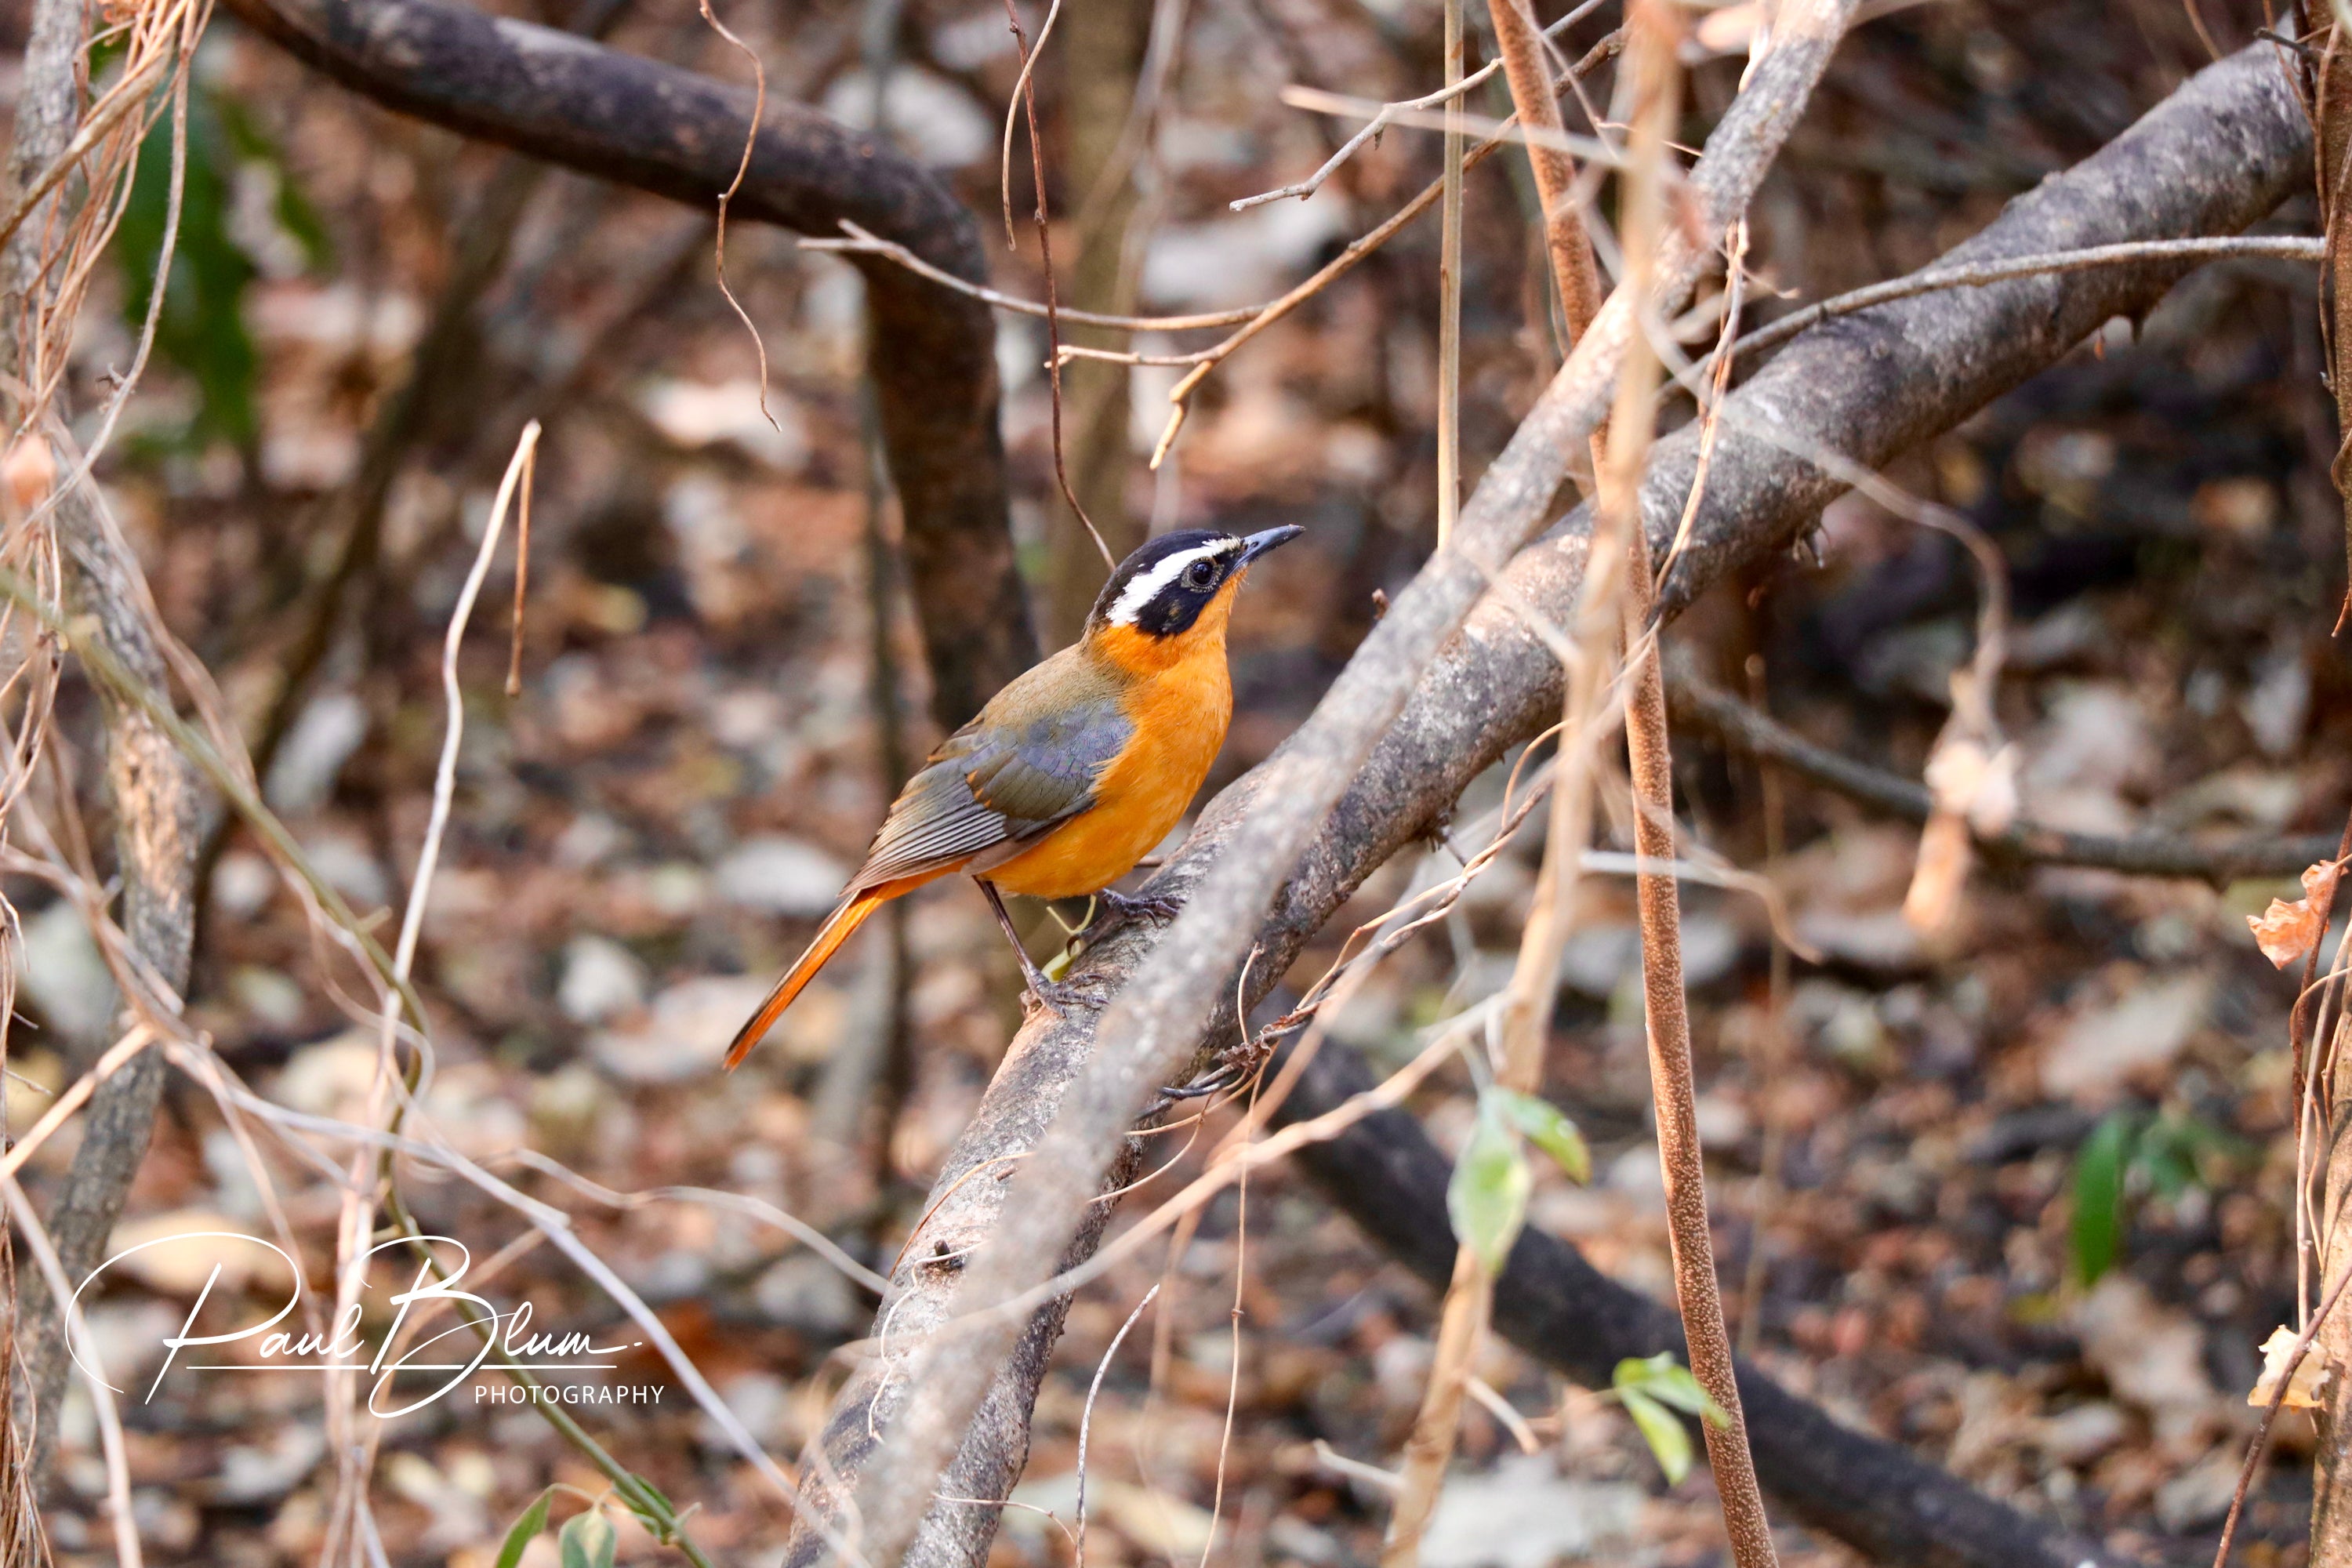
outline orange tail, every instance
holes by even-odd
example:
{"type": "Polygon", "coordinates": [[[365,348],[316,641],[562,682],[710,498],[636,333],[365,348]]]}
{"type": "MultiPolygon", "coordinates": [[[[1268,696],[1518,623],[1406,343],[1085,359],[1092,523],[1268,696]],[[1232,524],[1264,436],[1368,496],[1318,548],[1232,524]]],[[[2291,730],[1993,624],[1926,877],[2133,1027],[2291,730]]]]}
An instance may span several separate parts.
{"type": "Polygon", "coordinates": [[[859,894],[837,906],[807,948],[735,1037],[723,1063],[731,1072],[761,1040],[805,986],[877,908],[908,888],[905,883],[894,883],[859,894]]]}

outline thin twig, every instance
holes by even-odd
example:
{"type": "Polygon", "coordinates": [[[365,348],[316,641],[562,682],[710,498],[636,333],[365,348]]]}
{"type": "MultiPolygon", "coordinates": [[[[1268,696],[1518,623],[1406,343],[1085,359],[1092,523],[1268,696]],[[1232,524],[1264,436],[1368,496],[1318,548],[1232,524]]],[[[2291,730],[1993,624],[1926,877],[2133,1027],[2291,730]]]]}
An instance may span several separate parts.
{"type": "MultiPolygon", "coordinates": [[[[1228,207],[1235,212],[1291,197],[1304,199],[1314,193],[1367,144],[1377,144],[1383,132],[1401,116],[1442,108],[1490,79],[1506,63],[1501,58],[1426,96],[1381,105],[1370,121],[1307,179],[1273,190],[1232,201],[1228,207]]],[[[1600,7],[1606,0],[1585,0],[1543,31],[1546,41],[1555,39],[1600,7]]]]}
{"type": "MultiPolygon", "coordinates": [[[[1714,1258],[1699,1131],[1681,944],[1678,889],[1671,874],[1652,873],[1637,879],[1646,1026],[1656,1128],[1677,1300],[1686,1337],[1689,1370],[1720,1413],[1701,1426],[1735,1563],[1738,1568],[1776,1568],[1777,1558],[1750,1453],[1714,1258]]],[[[1644,322],[1626,357],[1600,485],[1595,558],[1605,549],[1604,533],[1623,538],[1627,552],[1622,621],[1631,682],[1624,705],[1637,853],[1650,859],[1674,857],[1672,759],[1657,647],[1649,623],[1655,586],[1642,514],[1640,481],[1653,437],[1654,395],[1663,368],[1644,322]]],[[[1634,110],[1628,149],[1635,165],[1622,209],[1627,280],[1646,279],[1669,223],[1664,174],[1679,87],[1675,60],[1681,27],[1664,0],[1633,0],[1634,110]]]]}
{"type": "MultiPolygon", "coordinates": [[[[1987,854],[2021,863],[2088,867],[2137,876],[2195,879],[2220,886],[2245,877],[2294,875],[2305,867],[2335,857],[2334,838],[2245,837],[2205,844],[2171,832],[2116,837],[2087,834],[2021,816],[1997,834],[1971,833],[1987,854]]],[[[1697,676],[1682,658],[1671,658],[1665,674],[1668,694],[1677,718],[1699,724],[1719,740],[1876,810],[1912,821],[1926,822],[1934,808],[1931,794],[1924,785],[1818,745],[1697,676]]]]}
{"type": "MultiPolygon", "coordinates": [[[[1063,372],[1056,279],[1052,249],[1045,170],[1032,77],[1035,61],[1059,14],[1061,0],[1053,0],[1035,47],[1031,46],[1020,24],[1014,0],[1004,0],[1008,23],[1021,53],[1021,73],[1014,95],[1014,106],[1024,111],[1030,146],[1034,198],[1034,221],[1039,244],[1048,337],[1051,449],[1056,480],[1062,494],[1099,552],[1108,572],[1116,572],[1118,560],[1079,500],[1067,474],[1064,438],[1063,372]]],[[[1003,197],[1007,205],[1007,238],[1011,242],[1009,164],[1013,111],[1009,107],[1004,149],[1003,197]]]]}
{"type": "Polygon", "coordinates": [[[1381,103],[1373,100],[1307,87],[1293,86],[1283,88],[1279,97],[1287,106],[1312,112],[1353,119],[1385,117],[1386,124],[1445,132],[1450,122],[1459,124],[1460,132],[1532,149],[1573,154],[1598,167],[1622,168],[1622,155],[1606,142],[1558,129],[1528,126],[1519,112],[1501,120],[1462,110],[1458,95],[1447,95],[1442,111],[1381,103]]]}
{"type": "Polygon", "coordinates": [[[1733,353],[1739,356],[1763,352],[1832,317],[1853,313],[1880,304],[1940,289],[1990,285],[2023,277],[2153,262],[2179,261],[2197,262],[2242,258],[2312,261],[2325,260],[2326,241],[2305,237],[2238,236],[2126,242],[1955,267],[1932,268],[1847,292],[1789,313],[1739,340],[1733,353]]]}
{"type": "Polygon", "coordinates": [[[518,510],[515,580],[510,624],[509,660],[504,689],[507,697],[520,697],[522,692],[522,663],[524,648],[524,613],[528,589],[530,541],[531,500],[534,489],[536,446],[526,458],[518,510]]]}
{"type": "Polygon", "coordinates": [[[1076,1489],[1073,1542],[1075,1568],[1085,1568],[1085,1543],[1087,1519],[1086,1487],[1087,1473],[1087,1459],[1092,1413],[1109,1367],[1125,1338],[1160,1293],[1161,1286],[1156,1281],[1128,1316],[1107,1348],[1091,1382],[1082,1412],[1076,1458],[1076,1489]]]}
{"type": "Polygon", "coordinates": [[[730,205],[740,193],[750,172],[764,116],[767,89],[765,68],[757,50],[724,24],[713,10],[712,0],[697,0],[704,22],[749,61],[754,75],[754,100],[738,165],[730,184],[716,198],[715,250],[715,277],[720,292],[744,329],[755,351],[758,369],[758,407],[772,427],[782,430],[767,404],[769,368],[763,341],[757,326],[732,289],[727,275],[725,248],[730,205]]]}
{"type": "MultiPolygon", "coordinates": [[[[442,1142],[425,1143],[375,1128],[299,1113],[262,1100],[237,1085],[215,1057],[192,1042],[173,1037],[165,1043],[171,1059],[245,1111],[281,1127],[299,1128],[444,1166],[524,1215],[637,1322],[705,1412],[795,1510],[801,1507],[797,1490],[760,1448],[635,1292],[571,1234],[566,1216],[499,1180],[442,1142]]],[[[211,742],[121,663],[101,642],[74,646],[87,671],[110,695],[145,715],[182,754],[196,763],[268,847],[340,942],[398,990],[410,1017],[424,1018],[423,1005],[405,978],[396,978],[392,958],[321,876],[279,820],[260,802],[248,769],[233,765],[211,742]]],[[[60,641],[73,631],[62,611],[12,570],[0,566],[0,595],[23,606],[60,641]]],[[[554,1405],[534,1406],[617,1484],[635,1479],[554,1405]]],[[[820,1519],[808,1525],[829,1542],[840,1540],[820,1519]]],[[[645,1493],[646,1509],[664,1507],[648,1489],[645,1493]]]]}
{"type": "MultiPolygon", "coordinates": [[[[1047,315],[1047,305],[964,279],[929,263],[905,246],[881,238],[853,221],[844,218],[839,225],[849,239],[803,237],[797,241],[798,249],[837,254],[866,254],[883,257],[933,283],[1005,310],[1043,320],[1047,315]]],[[[1229,326],[1248,321],[1269,307],[1262,304],[1194,315],[1159,317],[1110,314],[1056,305],[1057,318],[1066,322],[1139,331],[1172,331],[1229,326]]]]}
{"type": "Polygon", "coordinates": [[[1444,0],[1444,68],[1448,93],[1441,117],[1444,134],[1442,152],[1436,439],[1436,542],[1442,551],[1450,541],[1461,501],[1461,333],[1465,122],[1459,90],[1465,66],[1463,0],[1444,0]]]}

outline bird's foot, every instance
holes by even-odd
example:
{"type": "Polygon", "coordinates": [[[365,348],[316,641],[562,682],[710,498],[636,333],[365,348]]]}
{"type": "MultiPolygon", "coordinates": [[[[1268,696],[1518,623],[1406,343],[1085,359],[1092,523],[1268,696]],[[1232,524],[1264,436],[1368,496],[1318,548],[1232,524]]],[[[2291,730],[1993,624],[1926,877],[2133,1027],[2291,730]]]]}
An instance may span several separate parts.
{"type": "Polygon", "coordinates": [[[1031,968],[1026,975],[1027,984],[1022,998],[1025,1017],[1045,1010],[1061,1016],[1076,1007],[1099,1007],[1103,1005],[1101,996],[1076,982],[1049,980],[1040,972],[1031,968]]]}
{"type": "Polygon", "coordinates": [[[1053,979],[1029,958],[1025,950],[1016,947],[1026,985],[1023,997],[1024,1018],[1045,1010],[1062,1016],[1076,1007],[1101,1007],[1105,1000],[1097,991],[1076,980],[1053,979]]]}
{"type": "Polygon", "coordinates": [[[1090,944],[1128,921],[1139,918],[1160,922],[1173,919],[1182,910],[1182,899],[1166,896],[1132,897],[1106,889],[1094,896],[1102,908],[1074,938],[1081,945],[1090,944]]]}

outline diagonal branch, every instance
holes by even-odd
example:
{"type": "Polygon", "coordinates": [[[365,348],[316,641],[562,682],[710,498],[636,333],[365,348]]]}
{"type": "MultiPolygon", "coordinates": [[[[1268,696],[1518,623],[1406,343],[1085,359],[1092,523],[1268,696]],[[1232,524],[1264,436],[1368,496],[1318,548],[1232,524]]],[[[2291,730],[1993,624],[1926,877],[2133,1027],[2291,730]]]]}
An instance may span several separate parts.
{"type": "MultiPolygon", "coordinates": [[[[1317,930],[1389,857],[1441,824],[1459,792],[1505,752],[1557,719],[1562,702],[1558,661],[1510,607],[1516,599],[1560,622],[1577,601],[1585,547],[1580,514],[1515,559],[1505,576],[1510,596],[1490,596],[1420,677],[1402,711],[1329,809],[1265,921],[1246,920],[1256,944],[1246,999],[1263,997],[1317,930]]],[[[1743,407],[1874,465],[1958,422],[2067,353],[2110,317],[2147,311],[2189,264],[2177,262],[2022,279],[1904,300],[1826,323],[1792,342],[1733,398],[1743,407]]],[[[1963,263],[2121,241],[2238,232],[2308,179],[2310,132],[2268,48],[2253,48],[2201,73],[2099,153],[2021,198],[1949,260],[1963,263]]],[[[938,1180],[932,1214],[896,1277],[891,1347],[942,1319],[958,1280],[951,1263],[992,1233],[1005,1204],[1002,1172],[1025,1158],[1095,1051],[1097,1017],[1076,1008],[1025,1027],[938,1180]]],[[[1796,458],[1743,435],[1727,419],[1689,542],[1664,593],[1662,614],[1675,614],[1700,591],[1800,538],[1839,488],[1796,458]]],[[[1007,1356],[957,1456],[948,1486],[959,1497],[1003,1497],[1027,1453],[1027,1410],[1045,1364],[1055,1310],[1007,1356]]],[[[856,1479],[878,1431],[907,1400],[901,1364],[885,1356],[861,1369],[838,1397],[812,1473],[856,1479]]],[[[1239,829],[1255,804],[1289,785],[1279,759],[1220,795],[1150,891],[1179,895],[1198,889],[1246,842],[1239,829]]],[[[1811,1479],[1838,1499],[1816,1521],[1868,1551],[1891,1539],[1885,1519],[1907,1519],[1912,1540],[1935,1540],[1938,1500],[1905,1489],[1860,1497],[1817,1470],[1811,1479]]],[[[1643,488],[1643,518],[1654,549],[1672,542],[1696,462],[1697,433],[1688,429],[1659,443],[1643,488]]],[[[1110,937],[1077,970],[1092,984],[1118,990],[1176,935],[1137,925],[1110,937]]],[[[934,1515],[913,1561],[977,1563],[993,1528],[985,1510],[963,1507],[934,1515]],[[961,1516],[955,1545],[939,1544],[950,1511],[961,1516]]],[[[1828,1426],[1819,1411],[1788,1397],[1769,1404],[1750,1393],[1759,1432],[1798,1417],[1828,1426]]],[[[1782,1497],[1807,1474],[1802,1448],[1765,1468],[1766,1485],[1782,1497]]],[[[1952,1544],[1942,1560],[1989,1568],[2017,1561],[1969,1538],[1952,1544]]],[[[1230,1009],[1183,1042],[1231,1040],[1230,1009]]],[[[788,1561],[813,1563],[821,1549],[803,1536],[788,1561]]],[[[1141,1031],[1108,1035],[1129,1054],[1141,1031]]],[[[1835,1450],[1821,1447],[1818,1465],[1835,1466],[1835,1450]]],[[[1354,1132],[1327,1150],[1355,1148],[1354,1132]]]]}
{"type": "MultiPolygon", "coordinates": [[[[1048,1279],[1087,1215],[1135,1120],[1160,1088],[1184,1076],[1201,1037],[1198,1026],[1228,994],[1266,909],[1319,826],[1447,638],[1458,628],[1486,584],[1537,531],[1575,449],[1601,422],[1634,330],[1636,310],[1672,314],[1695,287],[1706,256],[1681,227],[1663,243],[1647,299],[1618,290],[1478,486],[1452,536],[1365,641],[1312,716],[1261,773],[1265,781],[1215,866],[1201,878],[1151,962],[1108,1004],[1098,1032],[1117,1048],[1097,1052],[1062,1104],[1045,1136],[999,1194],[1008,1218],[969,1263],[954,1299],[973,1322],[955,1336],[936,1336],[908,1352],[898,1384],[906,1390],[883,1452],[859,1485],[856,1506],[877,1561],[894,1561],[912,1540],[973,1414],[1028,1317],[1008,1307],[1048,1279]]],[[[1742,210],[1788,135],[1844,28],[1853,0],[1788,0],[1775,48],[1714,131],[1686,191],[1698,234],[1720,234],[1742,210]]],[[[1021,1037],[1068,1026],[1042,1019],[1021,1037]]]]}
{"type": "MultiPolygon", "coordinates": [[[[386,107],[602,178],[707,208],[737,180],[753,96],[695,73],[444,0],[227,0],[231,13],[301,59],[386,107]]],[[[881,258],[853,257],[865,276],[872,326],[868,361],[889,468],[904,508],[907,562],[933,676],[933,714],[951,729],[1035,658],[1036,647],[1010,535],[992,323],[984,304],[938,289],[881,258]]],[[[978,226],[939,179],[877,136],[851,131],[807,107],[770,101],[730,216],[829,237],[847,219],[970,282],[986,280],[978,226]]]]}
{"type": "MultiPolygon", "coordinates": [[[[125,931],[134,957],[176,991],[185,991],[193,952],[195,868],[205,802],[194,772],[146,715],[110,701],[105,705],[105,752],[125,931]]],[[[97,1268],[147,1148],[164,1079],[164,1063],[152,1052],[142,1054],[100,1086],[48,1226],[65,1276],[79,1280],[97,1268]]],[[[140,565],[78,461],[58,461],[55,471],[73,475],[53,510],[74,608],[92,625],[89,636],[159,689],[165,689],[164,663],[154,632],[154,609],[140,565]]],[[[35,13],[9,163],[12,186],[27,197],[39,183],[30,171],[57,167],[76,146],[88,14],[79,0],[44,0],[35,13]]],[[[26,1297],[19,1346],[26,1376],[22,1394],[40,1415],[33,1468],[37,1479],[53,1456],[68,1367],[61,1304],[45,1293],[26,1297]]],[[[0,366],[16,371],[44,330],[49,300],[40,280],[45,224],[26,222],[0,250],[0,278],[11,286],[5,316],[0,316],[0,366]]],[[[12,406],[10,423],[28,441],[48,440],[47,408],[12,406]]],[[[46,197],[58,212],[72,212],[79,194],[68,181],[63,194],[46,197]]]]}

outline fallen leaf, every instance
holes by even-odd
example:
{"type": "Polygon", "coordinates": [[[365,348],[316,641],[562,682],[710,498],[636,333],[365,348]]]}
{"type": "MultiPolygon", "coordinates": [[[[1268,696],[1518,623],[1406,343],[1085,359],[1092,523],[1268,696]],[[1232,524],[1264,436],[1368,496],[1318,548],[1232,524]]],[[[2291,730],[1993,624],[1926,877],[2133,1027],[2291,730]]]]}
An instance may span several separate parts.
{"type": "Polygon", "coordinates": [[[2086,1362],[2104,1374],[2116,1398],[2150,1415],[2158,1442],[2177,1449],[2207,1435],[2223,1421],[2219,1394],[2204,1368],[2202,1327],[2184,1310],[2158,1302],[2144,1285],[2126,1274],[2110,1273],[2076,1307],[2076,1323],[2086,1362]]]}
{"type": "MultiPolygon", "coordinates": [[[[2277,1394],[2280,1382],[2300,1335],[2282,1324],[2263,1342],[2263,1366],[2246,1402],[2252,1406],[2266,1408],[2277,1394]]],[[[2319,1396],[2329,1372],[2320,1356],[2307,1352],[2294,1368],[2281,1403],[2283,1408],[2318,1409],[2321,1403],[2319,1396]]]]}
{"type": "Polygon", "coordinates": [[[2307,868],[2300,878],[2306,896],[2292,902],[2274,898],[2263,915],[2246,917],[2260,951],[2280,969],[2302,958],[2313,949],[2323,936],[2340,868],[2335,862],[2322,862],[2307,868]]]}
{"type": "Polygon", "coordinates": [[[1937,746],[1923,774],[1939,812],[1963,816],[1980,835],[1999,834],[2015,818],[2019,804],[2017,781],[2018,753],[2013,744],[1989,751],[1979,740],[1956,737],[1937,746]]]}
{"type": "Polygon", "coordinates": [[[2043,1090],[2053,1096],[2100,1103],[2111,1100],[2126,1077],[2162,1067],[2178,1056],[2210,1016],[2213,987],[2210,977],[2199,972],[2170,978],[2133,983],[2113,1005],[2088,1006],[2069,1021],[2044,1058],[2041,1073],[2043,1090]]]}

